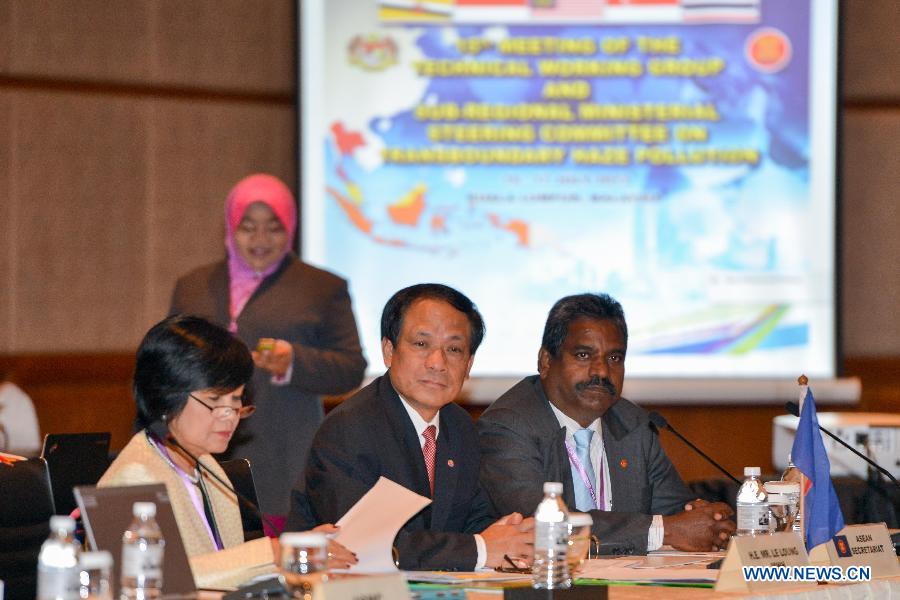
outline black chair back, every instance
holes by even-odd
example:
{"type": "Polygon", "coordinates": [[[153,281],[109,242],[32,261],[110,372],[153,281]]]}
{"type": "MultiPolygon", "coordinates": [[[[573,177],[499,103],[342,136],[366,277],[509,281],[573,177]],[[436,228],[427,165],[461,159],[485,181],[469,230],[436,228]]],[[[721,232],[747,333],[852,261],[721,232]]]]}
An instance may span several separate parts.
{"type": "Polygon", "coordinates": [[[41,545],[49,534],[49,519],[55,513],[47,466],[42,458],[32,458],[10,465],[0,464],[0,579],[5,581],[5,600],[32,599],[36,597],[37,560],[41,545]]]}
{"type": "Polygon", "coordinates": [[[48,434],[45,438],[41,457],[47,462],[55,507],[58,514],[69,514],[77,505],[72,491],[75,485],[95,485],[110,465],[109,452],[111,434],[107,432],[48,434]]]}
{"type": "MultiPolygon", "coordinates": [[[[258,507],[258,499],[250,462],[245,457],[222,462],[220,464],[234,487],[238,492],[250,500],[258,507]]],[[[244,502],[239,500],[240,510],[245,541],[259,538],[264,536],[263,524],[257,512],[244,502]]]]}

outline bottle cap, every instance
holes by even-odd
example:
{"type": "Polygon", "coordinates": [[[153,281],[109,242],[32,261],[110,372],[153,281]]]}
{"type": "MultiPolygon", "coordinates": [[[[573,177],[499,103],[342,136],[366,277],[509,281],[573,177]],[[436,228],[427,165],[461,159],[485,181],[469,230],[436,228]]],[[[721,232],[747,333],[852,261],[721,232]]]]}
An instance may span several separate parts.
{"type": "Polygon", "coordinates": [[[767,493],[784,494],[799,494],[799,482],[781,481],[771,481],[763,483],[767,493]]]}
{"type": "Polygon", "coordinates": [[[72,517],[65,515],[53,515],[49,521],[49,526],[52,531],[57,531],[63,529],[69,532],[73,532],[76,526],[75,521],[72,517]]]}
{"type": "Polygon", "coordinates": [[[80,568],[84,570],[111,568],[113,564],[113,558],[110,552],[103,550],[99,551],[85,552],[80,553],[79,564],[80,568]]]}
{"type": "Polygon", "coordinates": [[[149,517],[156,517],[156,507],[155,503],[151,502],[135,502],[133,505],[133,516],[138,517],[144,516],[149,517]]]}
{"type": "Polygon", "coordinates": [[[563,484],[559,482],[545,482],[543,486],[543,491],[546,495],[546,493],[563,494],[563,484]]]}
{"type": "Polygon", "coordinates": [[[753,476],[758,477],[761,473],[760,467],[744,467],[744,476],[749,477],[753,476]]]}
{"type": "Polygon", "coordinates": [[[577,512],[569,513],[568,522],[573,527],[592,526],[593,522],[592,516],[586,513],[577,512]]]}
{"type": "Polygon", "coordinates": [[[324,533],[308,531],[309,532],[288,532],[281,534],[279,541],[282,546],[291,547],[308,547],[325,548],[327,545],[327,537],[324,533]]]}

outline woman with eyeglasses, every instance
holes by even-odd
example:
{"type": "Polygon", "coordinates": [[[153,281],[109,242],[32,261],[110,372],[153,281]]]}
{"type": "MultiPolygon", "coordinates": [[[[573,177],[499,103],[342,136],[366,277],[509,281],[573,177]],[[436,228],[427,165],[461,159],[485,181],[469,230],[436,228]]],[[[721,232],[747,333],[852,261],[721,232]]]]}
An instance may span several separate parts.
{"type": "MultiPolygon", "coordinates": [[[[239,502],[235,495],[196,464],[195,457],[223,480],[228,481],[225,472],[211,455],[225,452],[240,420],[250,416],[254,411],[248,388],[254,369],[253,360],[246,346],[226,330],[200,317],[176,315],[157,324],[146,334],[138,349],[133,382],[133,393],[138,409],[138,421],[143,427],[122,450],[98,483],[99,487],[165,483],[181,537],[198,587],[228,586],[240,583],[248,569],[274,563],[277,543],[267,537],[244,542],[239,502]]],[[[332,542],[329,547],[332,567],[345,567],[357,561],[342,545],[332,542]]],[[[323,529],[326,533],[335,530],[330,524],[323,529]]]]}

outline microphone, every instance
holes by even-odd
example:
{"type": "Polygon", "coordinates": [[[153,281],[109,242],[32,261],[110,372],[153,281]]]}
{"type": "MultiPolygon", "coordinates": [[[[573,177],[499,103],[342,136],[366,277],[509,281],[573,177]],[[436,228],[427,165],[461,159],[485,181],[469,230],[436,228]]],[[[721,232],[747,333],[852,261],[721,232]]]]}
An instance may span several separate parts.
{"type": "MultiPolygon", "coordinates": [[[[823,432],[870,465],[879,472],[885,475],[896,486],[900,487],[900,483],[894,477],[890,472],[876,463],[871,459],[819,424],[818,429],[823,432]]],[[[797,402],[790,401],[785,404],[785,408],[788,413],[796,417],[800,417],[800,409],[797,402]]]]}
{"type": "Polygon", "coordinates": [[[665,429],[671,432],[702,457],[722,473],[738,485],[742,485],[742,481],[740,481],[705,453],[674,429],[662,415],[655,411],[648,414],[650,421],[659,429],[665,429]]]}
{"type": "Polygon", "coordinates": [[[196,463],[198,467],[208,474],[220,484],[233,494],[253,511],[273,532],[277,532],[278,530],[269,519],[265,516],[254,502],[239,492],[227,481],[220,477],[212,470],[184,447],[173,436],[169,436],[169,430],[167,424],[161,420],[157,420],[152,423],[145,429],[158,441],[163,444],[168,440],[188,456],[192,460],[196,463]]]}

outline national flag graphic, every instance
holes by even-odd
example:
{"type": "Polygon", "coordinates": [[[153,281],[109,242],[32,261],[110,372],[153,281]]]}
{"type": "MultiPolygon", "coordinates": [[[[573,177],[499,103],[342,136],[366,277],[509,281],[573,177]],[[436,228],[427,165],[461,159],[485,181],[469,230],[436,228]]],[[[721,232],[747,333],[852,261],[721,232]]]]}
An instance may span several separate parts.
{"type": "Polygon", "coordinates": [[[576,22],[583,18],[602,18],[603,10],[606,3],[604,0],[532,0],[532,18],[542,20],[555,20],[559,21],[570,20],[576,22]]]}
{"type": "Polygon", "coordinates": [[[436,22],[449,21],[454,5],[453,0],[379,0],[379,17],[382,22],[396,22],[400,23],[407,22],[436,22]]]}
{"type": "Polygon", "coordinates": [[[801,492],[804,496],[803,514],[802,518],[805,525],[805,542],[807,550],[832,539],[844,526],[844,519],[830,475],[830,464],[819,428],[814,399],[811,390],[807,387],[800,414],[800,419],[792,448],[791,456],[794,464],[806,476],[807,485],[801,492]]]}
{"type": "Polygon", "coordinates": [[[728,22],[741,23],[754,23],[760,21],[760,0],[681,0],[685,23],[724,23],[728,22]]]}
{"type": "Polygon", "coordinates": [[[531,16],[529,0],[456,0],[456,6],[453,19],[457,22],[480,23],[489,23],[508,22],[513,23],[529,21],[531,16]]]}

